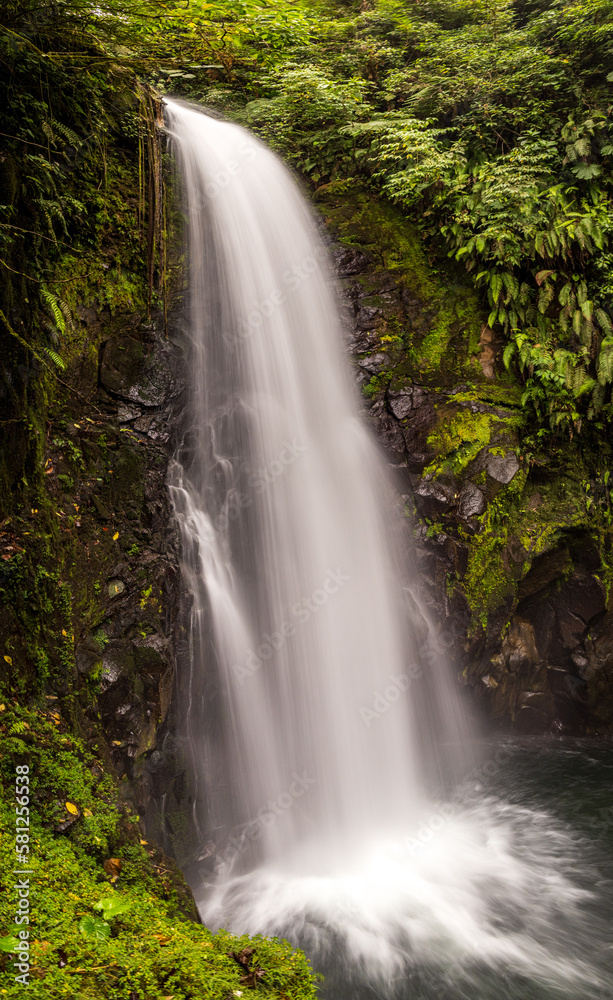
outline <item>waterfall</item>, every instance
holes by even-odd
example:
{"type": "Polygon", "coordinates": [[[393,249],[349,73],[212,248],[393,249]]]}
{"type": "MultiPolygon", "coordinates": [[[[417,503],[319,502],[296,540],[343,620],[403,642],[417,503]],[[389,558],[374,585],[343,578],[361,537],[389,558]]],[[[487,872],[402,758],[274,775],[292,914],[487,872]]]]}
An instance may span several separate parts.
{"type": "Polygon", "coordinates": [[[240,127],[213,119],[194,107],[168,99],[165,119],[180,169],[187,213],[191,390],[185,438],[172,467],[170,487],[182,534],[184,574],[191,600],[188,666],[181,678],[184,723],[194,770],[194,821],[202,837],[202,858],[215,857],[214,871],[205,865],[194,889],[204,920],[233,930],[287,934],[321,957],[339,940],[355,964],[388,981],[412,956],[429,963],[445,949],[459,967],[484,962],[553,979],[552,961],[562,980],[577,975],[596,980],[558,947],[550,962],[542,928],[558,914],[559,892],[568,910],[584,899],[563,869],[564,832],[551,830],[546,846],[538,836],[543,817],[473,796],[478,785],[455,687],[420,599],[410,552],[410,527],[398,505],[385,463],[365,424],[343,347],[342,323],[325,247],[298,185],[277,157],[240,127]],[[500,934],[506,918],[495,903],[503,894],[510,911],[511,936],[500,934]],[[520,858],[517,846],[529,840],[530,858],[520,858]],[[448,788],[452,780],[463,790],[453,799],[448,788]],[[553,895],[551,866],[560,874],[553,895]]]}

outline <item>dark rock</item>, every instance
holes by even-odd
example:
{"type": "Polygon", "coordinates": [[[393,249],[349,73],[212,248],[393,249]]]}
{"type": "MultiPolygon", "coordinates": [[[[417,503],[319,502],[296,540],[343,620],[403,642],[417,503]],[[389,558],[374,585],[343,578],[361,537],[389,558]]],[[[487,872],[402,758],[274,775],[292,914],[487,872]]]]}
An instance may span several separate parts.
{"type": "Polygon", "coordinates": [[[158,342],[147,349],[141,342],[130,338],[107,341],[102,350],[100,365],[100,385],[114,396],[127,402],[138,403],[145,407],[160,407],[177,395],[183,388],[182,354],[176,346],[168,342],[158,342]]]}
{"type": "Polygon", "coordinates": [[[415,393],[415,389],[411,388],[400,392],[388,393],[387,398],[388,408],[397,420],[401,420],[409,416],[413,408],[413,400],[415,393]]]}
{"type": "Polygon", "coordinates": [[[414,496],[416,505],[421,515],[428,518],[435,519],[452,510],[457,502],[456,495],[452,489],[437,481],[421,481],[415,489],[414,496]]]}
{"type": "Polygon", "coordinates": [[[502,484],[508,484],[517,472],[519,471],[520,465],[516,455],[512,453],[505,455],[496,455],[489,453],[484,464],[491,478],[502,484]]]}
{"type": "Polygon", "coordinates": [[[394,419],[386,410],[382,401],[377,399],[370,409],[370,414],[376,424],[377,435],[386,451],[393,459],[404,458],[406,454],[404,437],[398,424],[394,419]]]}
{"type": "Polygon", "coordinates": [[[381,309],[373,306],[363,305],[358,310],[356,320],[356,324],[359,330],[372,330],[377,326],[377,321],[381,315],[381,309]]]}
{"type": "Polygon", "coordinates": [[[458,504],[458,515],[465,519],[483,514],[486,508],[486,504],[484,496],[482,492],[477,486],[470,482],[466,482],[462,487],[460,492],[458,504]]]}
{"type": "Polygon", "coordinates": [[[544,589],[555,580],[561,578],[570,567],[571,563],[568,549],[565,545],[551,551],[546,552],[534,559],[528,573],[520,582],[518,588],[518,598],[520,602],[544,589]]]}
{"type": "Polygon", "coordinates": [[[376,373],[382,370],[386,365],[388,359],[386,354],[381,352],[362,358],[358,361],[359,367],[370,373],[376,373]]]}
{"type": "Polygon", "coordinates": [[[336,245],[332,251],[332,257],[336,273],[338,277],[343,278],[363,273],[369,269],[371,262],[367,256],[362,252],[353,248],[341,245],[336,245]]]}
{"type": "Polygon", "coordinates": [[[379,339],[377,335],[365,330],[356,330],[349,339],[348,345],[352,353],[359,354],[374,350],[379,345],[379,339]]]}
{"type": "Polygon", "coordinates": [[[83,642],[78,645],[75,654],[75,658],[77,670],[80,675],[89,676],[102,668],[102,661],[103,651],[100,645],[92,636],[87,636],[83,642]]]}

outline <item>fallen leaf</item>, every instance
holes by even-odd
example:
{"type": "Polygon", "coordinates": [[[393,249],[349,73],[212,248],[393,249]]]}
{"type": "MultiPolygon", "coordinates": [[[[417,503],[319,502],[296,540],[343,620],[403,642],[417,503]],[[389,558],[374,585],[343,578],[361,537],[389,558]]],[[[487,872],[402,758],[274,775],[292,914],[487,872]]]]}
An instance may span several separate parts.
{"type": "Polygon", "coordinates": [[[67,636],[67,631],[64,629],[62,629],[62,634],[63,636],[67,636]]]}
{"type": "Polygon", "coordinates": [[[91,810],[87,808],[83,810],[83,814],[85,818],[90,818],[94,815],[93,814],[91,810]]]}
{"type": "Polygon", "coordinates": [[[103,867],[106,874],[114,878],[117,878],[121,870],[122,866],[120,859],[115,858],[111,858],[104,862],[103,867]]]}
{"type": "Polygon", "coordinates": [[[5,706],[4,704],[0,704],[0,712],[6,711],[5,710],[5,706]]]}
{"type": "Polygon", "coordinates": [[[78,807],[71,802],[67,801],[65,804],[66,810],[72,815],[78,815],[79,813],[78,807]]]}
{"type": "MultiPolygon", "coordinates": [[[[148,842],[145,840],[141,839],[140,842],[141,845],[148,845],[148,842]]],[[[5,706],[1,706],[2,709],[5,706]]]]}
{"type": "Polygon", "coordinates": [[[117,746],[121,746],[121,741],[116,740],[112,740],[112,745],[117,746]]]}
{"type": "Polygon", "coordinates": [[[119,532],[116,532],[113,536],[113,540],[117,540],[119,537],[119,532]]]}
{"type": "Polygon", "coordinates": [[[11,657],[7,655],[4,655],[4,660],[10,665],[12,665],[12,661],[13,662],[11,657]]]}

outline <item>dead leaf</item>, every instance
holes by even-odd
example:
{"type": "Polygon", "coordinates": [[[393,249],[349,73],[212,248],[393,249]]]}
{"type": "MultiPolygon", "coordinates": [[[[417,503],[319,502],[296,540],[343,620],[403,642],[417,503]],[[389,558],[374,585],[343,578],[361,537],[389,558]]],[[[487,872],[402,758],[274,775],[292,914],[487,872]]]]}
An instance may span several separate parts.
{"type": "Polygon", "coordinates": [[[111,858],[104,862],[103,867],[106,874],[114,879],[118,877],[122,867],[122,863],[120,859],[115,858],[111,858]]]}
{"type": "Polygon", "coordinates": [[[4,660],[10,665],[12,665],[12,661],[13,662],[11,657],[7,655],[4,655],[4,660]]]}
{"type": "Polygon", "coordinates": [[[119,537],[119,532],[117,532],[113,535],[113,539],[114,541],[118,539],[119,537]]]}
{"type": "Polygon", "coordinates": [[[67,801],[65,804],[66,809],[71,815],[76,816],[79,814],[79,810],[77,806],[71,802],[67,801]]]}

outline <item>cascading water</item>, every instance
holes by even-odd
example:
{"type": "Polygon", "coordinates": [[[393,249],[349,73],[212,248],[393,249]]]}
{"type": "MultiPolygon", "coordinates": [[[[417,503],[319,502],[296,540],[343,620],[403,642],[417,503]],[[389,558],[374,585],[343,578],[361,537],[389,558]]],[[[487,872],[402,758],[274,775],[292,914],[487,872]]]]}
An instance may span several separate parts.
{"type": "Polygon", "coordinates": [[[241,932],[282,934],[307,948],[318,964],[339,953],[362,981],[395,997],[418,972],[446,985],[445,997],[465,996],[458,982],[485,983],[473,997],[520,996],[488,984],[495,970],[504,970],[509,982],[532,976],[543,996],[558,995],[569,980],[589,997],[601,986],[600,959],[586,960],[583,944],[590,893],[575,877],[573,837],[544,814],[506,805],[479,790],[456,693],[409,575],[409,545],[383,460],[364,426],[343,353],[339,313],[323,245],[298,187],[278,159],[244,130],[168,100],[165,114],[184,182],[189,234],[192,389],[188,432],[172,469],[171,490],[182,532],[185,576],[192,597],[189,668],[181,684],[196,785],[194,820],[217,863],[214,874],[204,870],[194,889],[204,921],[241,932]]]}

